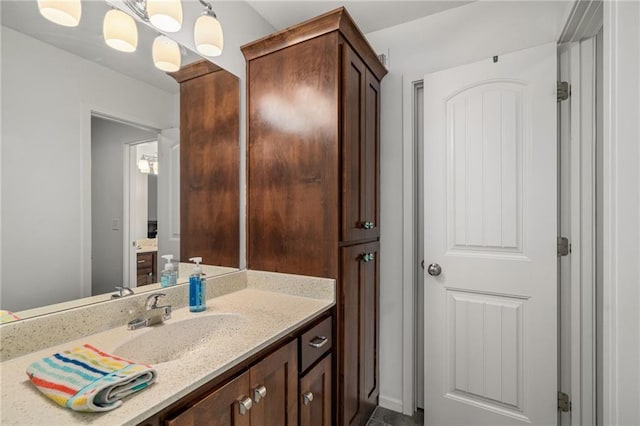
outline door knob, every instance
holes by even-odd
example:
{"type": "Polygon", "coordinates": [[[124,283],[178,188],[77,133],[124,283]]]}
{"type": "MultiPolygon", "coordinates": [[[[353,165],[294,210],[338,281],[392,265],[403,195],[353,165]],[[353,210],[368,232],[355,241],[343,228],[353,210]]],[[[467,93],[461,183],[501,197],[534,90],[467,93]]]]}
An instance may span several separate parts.
{"type": "Polygon", "coordinates": [[[431,264],[427,267],[427,271],[429,275],[433,276],[437,276],[441,274],[442,270],[440,265],[438,264],[431,264]]]}

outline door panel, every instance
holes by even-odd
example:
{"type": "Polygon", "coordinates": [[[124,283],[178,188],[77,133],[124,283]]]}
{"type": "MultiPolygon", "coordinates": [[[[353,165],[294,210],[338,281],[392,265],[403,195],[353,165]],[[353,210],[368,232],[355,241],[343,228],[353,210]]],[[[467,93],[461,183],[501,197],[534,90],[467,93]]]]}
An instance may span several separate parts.
{"type": "Polygon", "coordinates": [[[249,373],[247,372],[217,390],[175,418],[165,422],[169,426],[198,426],[217,425],[250,426],[250,417],[249,412],[241,414],[239,407],[239,400],[248,397],[250,380],[249,373]]]}
{"type": "Polygon", "coordinates": [[[297,374],[298,370],[297,361],[297,341],[293,341],[267,357],[259,363],[252,367],[250,371],[251,381],[251,395],[254,401],[251,411],[251,420],[253,425],[269,425],[296,426],[298,416],[297,405],[298,385],[297,374]],[[255,392],[259,387],[264,387],[266,395],[256,401],[255,392]]]}
{"type": "Polygon", "coordinates": [[[329,354],[304,376],[300,380],[300,422],[301,426],[330,426],[332,423],[332,369],[332,356],[329,354]],[[308,392],[312,395],[310,400],[308,392]]]}
{"type": "Polygon", "coordinates": [[[342,338],[343,346],[341,364],[341,376],[343,376],[343,411],[341,417],[344,425],[356,425],[367,419],[377,404],[379,391],[379,344],[378,340],[379,290],[379,242],[373,242],[342,248],[342,282],[344,297],[341,313],[345,326],[342,338]]]}
{"type": "Polygon", "coordinates": [[[430,424],[556,424],[557,349],[556,224],[557,165],[556,160],[556,47],[550,44],[501,56],[496,64],[489,60],[426,75],[424,81],[425,171],[425,249],[425,264],[440,264],[441,275],[425,275],[425,423],[430,424]]]}
{"type": "Polygon", "coordinates": [[[179,129],[174,128],[163,130],[158,137],[159,168],[164,172],[158,174],[158,221],[159,225],[157,237],[158,251],[161,255],[172,254],[175,261],[180,260],[180,138],[179,129]]]}

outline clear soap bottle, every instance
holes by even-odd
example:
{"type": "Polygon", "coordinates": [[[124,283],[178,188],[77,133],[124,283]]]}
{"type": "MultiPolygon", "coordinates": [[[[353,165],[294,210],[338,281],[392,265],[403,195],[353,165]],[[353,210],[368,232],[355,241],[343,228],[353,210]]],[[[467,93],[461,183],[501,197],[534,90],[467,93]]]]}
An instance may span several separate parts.
{"type": "Polygon", "coordinates": [[[172,286],[177,284],[177,271],[174,270],[174,266],[172,261],[173,255],[170,254],[161,256],[161,257],[167,261],[163,270],[161,273],[161,277],[160,281],[161,283],[161,287],[167,287],[172,286]]]}
{"type": "Polygon", "coordinates": [[[201,312],[206,310],[206,302],[205,287],[206,283],[205,276],[202,272],[200,264],[202,260],[201,256],[188,259],[196,264],[192,273],[189,278],[189,310],[192,312],[201,312]]]}

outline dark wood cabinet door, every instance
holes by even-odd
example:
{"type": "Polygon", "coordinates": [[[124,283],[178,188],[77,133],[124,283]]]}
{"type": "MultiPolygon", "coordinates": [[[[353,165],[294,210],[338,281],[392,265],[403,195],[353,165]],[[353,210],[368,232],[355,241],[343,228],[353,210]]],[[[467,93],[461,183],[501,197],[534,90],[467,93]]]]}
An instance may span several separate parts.
{"type": "Polygon", "coordinates": [[[339,342],[340,351],[339,372],[340,379],[339,396],[342,402],[340,420],[342,425],[356,425],[361,423],[370,415],[378,401],[379,385],[379,344],[378,340],[379,306],[379,255],[379,242],[374,242],[342,248],[342,288],[343,298],[340,304],[338,314],[343,327],[339,342]]]}
{"type": "Polygon", "coordinates": [[[166,426],[200,426],[215,425],[220,426],[224,425],[235,426],[249,426],[251,418],[251,409],[243,413],[240,411],[240,401],[249,398],[250,378],[249,372],[246,372],[209,395],[173,419],[166,421],[166,426]]]}
{"type": "Polygon", "coordinates": [[[293,426],[297,424],[298,415],[297,344],[295,340],[268,356],[250,369],[251,385],[251,396],[254,402],[251,412],[251,421],[253,426],[268,425],[293,426]]]}
{"type": "Polygon", "coordinates": [[[342,224],[341,241],[357,241],[377,238],[379,234],[378,221],[378,177],[379,117],[379,83],[356,53],[345,44],[343,48],[343,64],[342,93],[343,109],[342,168],[342,224]]]}
{"type": "Polygon", "coordinates": [[[339,212],[337,205],[339,198],[339,150],[337,142],[339,137],[337,118],[339,109],[338,92],[339,60],[336,34],[329,34],[250,61],[248,65],[248,140],[247,257],[248,267],[252,269],[336,278],[338,273],[338,260],[335,251],[339,229],[339,212]]]}
{"type": "MultiPolygon", "coordinates": [[[[180,197],[181,201],[180,218],[180,255],[182,262],[194,256],[202,257],[203,263],[237,268],[239,264],[239,154],[239,79],[229,72],[221,70],[204,74],[181,82],[180,95],[180,197]]],[[[184,74],[190,70],[181,70],[184,74]]]]}
{"type": "Polygon", "coordinates": [[[330,426],[332,422],[332,356],[329,354],[306,374],[300,380],[300,396],[299,400],[300,414],[300,426],[330,426]]]}

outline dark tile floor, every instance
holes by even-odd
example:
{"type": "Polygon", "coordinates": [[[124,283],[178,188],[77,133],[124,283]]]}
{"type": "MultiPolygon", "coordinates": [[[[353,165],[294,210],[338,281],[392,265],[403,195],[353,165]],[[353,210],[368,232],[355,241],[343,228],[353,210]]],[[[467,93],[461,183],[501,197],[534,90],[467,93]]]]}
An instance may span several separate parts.
{"type": "Polygon", "coordinates": [[[423,411],[419,410],[412,416],[407,416],[381,407],[377,407],[367,423],[367,426],[412,426],[423,425],[423,411]]]}

